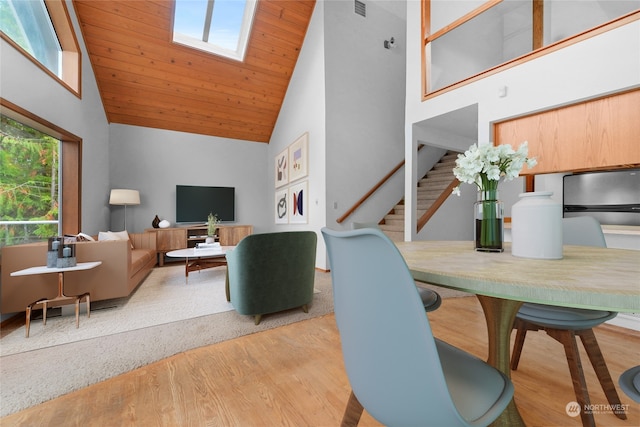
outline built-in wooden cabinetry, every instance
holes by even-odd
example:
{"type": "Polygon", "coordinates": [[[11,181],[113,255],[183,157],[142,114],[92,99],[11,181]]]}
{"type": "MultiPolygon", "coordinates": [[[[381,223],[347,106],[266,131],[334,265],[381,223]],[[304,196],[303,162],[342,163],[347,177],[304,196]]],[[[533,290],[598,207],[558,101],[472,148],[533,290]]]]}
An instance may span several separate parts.
{"type": "Polygon", "coordinates": [[[220,242],[222,246],[234,246],[238,244],[243,238],[253,233],[253,227],[250,225],[236,225],[234,226],[220,226],[217,232],[220,242]]]}
{"type": "Polygon", "coordinates": [[[629,91],[508,120],[494,124],[494,140],[496,144],[510,144],[516,148],[524,141],[528,141],[530,156],[536,157],[538,163],[536,167],[522,170],[521,175],[533,175],[547,173],[585,171],[633,167],[640,164],[640,90],[629,91]]]}
{"type": "MultiPolygon", "coordinates": [[[[160,266],[164,265],[164,257],[165,253],[174,250],[195,247],[197,243],[204,242],[207,236],[207,225],[201,226],[182,227],[172,228],[152,228],[144,231],[156,233],[156,243],[160,266]]],[[[217,233],[221,246],[235,246],[245,237],[253,233],[253,227],[250,225],[219,225],[217,233]]]]}

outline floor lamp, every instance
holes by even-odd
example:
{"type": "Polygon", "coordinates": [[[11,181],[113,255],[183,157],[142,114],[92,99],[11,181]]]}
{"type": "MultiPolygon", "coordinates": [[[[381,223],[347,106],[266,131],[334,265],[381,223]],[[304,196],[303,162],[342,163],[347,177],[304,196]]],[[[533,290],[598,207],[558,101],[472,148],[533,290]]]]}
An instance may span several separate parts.
{"type": "Polygon", "coordinates": [[[139,205],[140,201],[139,190],[121,189],[112,189],[110,193],[110,197],[109,202],[110,205],[125,205],[124,218],[124,230],[126,230],[126,207],[129,205],[139,205]]]}

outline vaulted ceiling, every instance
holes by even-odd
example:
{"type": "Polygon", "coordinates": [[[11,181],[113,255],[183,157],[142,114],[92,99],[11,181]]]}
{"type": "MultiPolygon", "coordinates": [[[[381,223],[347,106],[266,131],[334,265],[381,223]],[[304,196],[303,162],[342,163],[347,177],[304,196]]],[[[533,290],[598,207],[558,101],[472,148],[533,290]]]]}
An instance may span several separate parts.
{"type": "Polygon", "coordinates": [[[235,61],[172,43],[172,21],[174,2],[170,0],[73,0],[106,114],[109,122],[179,131],[268,143],[277,118],[313,12],[315,0],[259,0],[257,6],[244,62],[235,61]]]}

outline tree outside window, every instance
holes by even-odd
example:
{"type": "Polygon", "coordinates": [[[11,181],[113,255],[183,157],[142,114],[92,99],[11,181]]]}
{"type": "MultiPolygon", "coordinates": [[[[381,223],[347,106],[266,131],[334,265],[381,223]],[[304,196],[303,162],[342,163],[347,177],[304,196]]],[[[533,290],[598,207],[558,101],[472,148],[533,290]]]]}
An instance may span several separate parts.
{"type": "Polygon", "coordinates": [[[10,245],[42,240],[58,234],[59,225],[59,153],[60,141],[37,130],[4,116],[0,116],[0,247],[10,245]]]}

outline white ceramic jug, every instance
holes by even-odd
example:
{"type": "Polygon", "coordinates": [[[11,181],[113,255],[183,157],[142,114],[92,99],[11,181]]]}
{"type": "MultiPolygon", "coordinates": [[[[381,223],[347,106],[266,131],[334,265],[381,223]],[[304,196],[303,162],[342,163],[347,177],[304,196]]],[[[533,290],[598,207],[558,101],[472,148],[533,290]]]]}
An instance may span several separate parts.
{"type": "Polygon", "coordinates": [[[563,258],[562,209],[560,204],[551,199],[552,192],[528,192],[519,194],[520,200],[512,206],[512,222],[511,226],[512,242],[512,255],[519,257],[542,259],[559,259],[563,258]]]}

